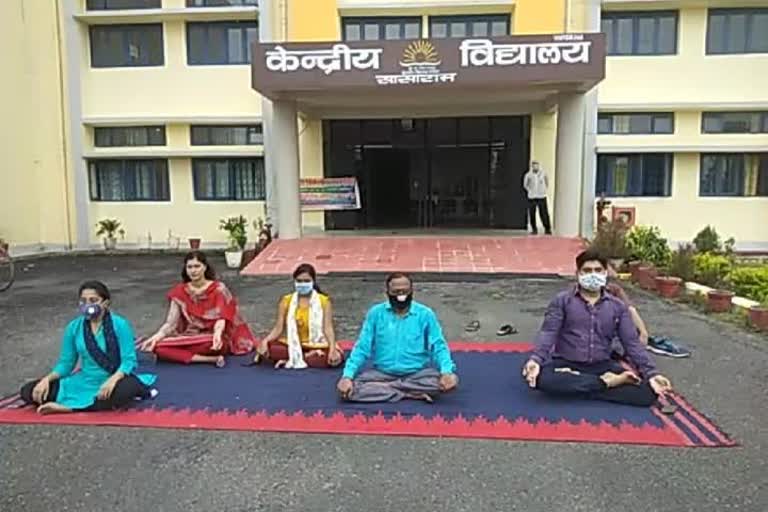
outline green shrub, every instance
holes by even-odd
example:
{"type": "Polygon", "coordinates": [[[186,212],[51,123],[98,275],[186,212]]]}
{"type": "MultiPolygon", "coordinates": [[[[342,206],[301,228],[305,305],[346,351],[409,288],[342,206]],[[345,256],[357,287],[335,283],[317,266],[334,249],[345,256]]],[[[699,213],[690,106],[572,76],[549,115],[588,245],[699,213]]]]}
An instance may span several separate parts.
{"type": "Polygon", "coordinates": [[[738,267],[733,269],[728,275],[726,279],[729,286],[736,295],[750,299],[759,302],[764,303],[768,302],[768,265],[756,267],[738,267]]]}
{"type": "Polygon", "coordinates": [[[627,229],[623,222],[619,221],[608,221],[600,224],[596,235],[590,244],[590,249],[595,250],[606,257],[609,258],[623,259],[627,257],[626,237],[627,229]]]}
{"type": "Polygon", "coordinates": [[[229,248],[243,250],[247,242],[247,234],[246,232],[248,224],[247,220],[243,215],[226,218],[220,220],[220,230],[228,232],[229,242],[229,248]]]}
{"type": "Polygon", "coordinates": [[[667,266],[671,255],[671,252],[666,239],[662,237],[659,228],[654,226],[635,226],[629,232],[626,237],[626,243],[630,259],[652,264],[658,267],[667,266]]]}
{"type": "Polygon", "coordinates": [[[709,253],[696,254],[693,258],[694,264],[694,277],[697,282],[704,285],[715,288],[722,288],[726,283],[726,278],[733,267],[733,262],[727,256],[709,253]]]}
{"type": "Polygon", "coordinates": [[[693,242],[697,252],[702,253],[729,254],[733,252],[733,247],[735,243],[734,239],[730,238],[723,243],[721,240],[719,235],[713,227],[708,225],[697,234],[694,239],[693,242]]]}
{"type": "Polygon", "coordinates": [[[667,275],[678,277],[685,281],[693,281],[695,277],[696,266],[695,265],[695,247],[691,244],[680,244],[677,249],[672,254],[669,262],[667,266],[667,275]]]}

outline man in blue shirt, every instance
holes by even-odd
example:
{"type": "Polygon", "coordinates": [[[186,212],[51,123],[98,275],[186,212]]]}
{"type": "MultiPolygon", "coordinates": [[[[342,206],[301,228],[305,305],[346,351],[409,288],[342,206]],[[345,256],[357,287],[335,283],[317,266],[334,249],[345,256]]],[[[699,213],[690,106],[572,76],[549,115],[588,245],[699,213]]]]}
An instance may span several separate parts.
{"type": "Polygon", "coordinates": [[[413,300],[412,280],[408,275],[400,273],[390,274],[386,281],[388,302],[378,304],[371,308],[367,315],[357,342],[346,363],[342,377],[336,386],[343,399],[359,402],[396,402],[405,398],[432,401],[435,394],[452,390],[459,384],[455,366],[435,313],[428,307],[413,300]],[[375,369],[360,371],[370,358],[375,369]]]}

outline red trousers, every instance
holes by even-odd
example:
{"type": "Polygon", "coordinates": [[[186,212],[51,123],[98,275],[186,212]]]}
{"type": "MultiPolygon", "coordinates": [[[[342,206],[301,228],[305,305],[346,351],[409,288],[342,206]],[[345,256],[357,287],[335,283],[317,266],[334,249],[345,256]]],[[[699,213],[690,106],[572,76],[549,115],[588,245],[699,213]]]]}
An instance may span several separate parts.
{"type": "MultiPolygon", "coordinates": [[[[171,340],[165,340],[171,342],[166,344],[161,342],[156,345],[154,352],[159,360],[184,364],[190,364],[194,355],[211,356],[226,355],[226,350],[224,349],[217,351],[212,351],[212,335],[201,335],[188,338],[190,343],[175,343],[171,340]]],[[[184,338],[176,338],[180,341],[184,338]]]]}
{"type": "MultiPolygon", "coordinates": [[[[310,368],[327,368],[331,367],[328,362],[328,353],[327,349],[317,349],[302,347],[304,360],[310,368]]],[[[271,361],[275,362],[289,359],[289,353],[287,344],[278,341],[268,342],[268,356],[271,361]]],[[[343,364],[344,360],[344,355],[342,351],[341,360],[337,366],[343,364]]]]}

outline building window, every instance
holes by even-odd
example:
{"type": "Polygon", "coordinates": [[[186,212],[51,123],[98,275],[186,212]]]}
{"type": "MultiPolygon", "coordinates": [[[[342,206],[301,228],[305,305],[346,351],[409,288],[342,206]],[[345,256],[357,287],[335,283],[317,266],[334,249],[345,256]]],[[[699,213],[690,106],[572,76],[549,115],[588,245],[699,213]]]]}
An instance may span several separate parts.
{"type": "Polygon", "coordinates": [[[702,133],[768,133],[768,112],[704,112],[702,115],[702,133]]]}
{"type": "Polygon", "coordinates": [[[92,201],[170,201],[167,159],[140,159],[130,160],[104,159],[102,160],[89,160],[89,167],[90,195],[92,201]]]}
{"type": "Polygon", "coordinates": [[[251,46],[253,42],[258,40],[258,26],[256,21],[228,21],[226,22],[201,22],[187,23],[187,61],[189,65],[238,65],[249,64],[251,60],[251,46]]]}
{"type": "Polygon", "coordinates": [[[710,9],[708,13],[707,36],[707,54],[732,54],[755,53],[768,53],[768,7],[759,9],[710,9]]]}
{"type": "Polygon", "coordinates": [[[510,34],[510,17],[507,15],[479,15],[477,16],[438,16],[430,17],[429,21],[430,25],[430,37],[435,38],[489,37],[500,36],[505,36],[510,34]]]}
{"type": "Polygon", "coordinates": [[[677,34],[678,16],[676,11],[649,11],[647,12],[603,12],[601,27],[606,36],[608,55],[666,55],[675,54],[677,50],[677,34]]]}
{"type": "Polygon", "coordinates": [[[96,127],[94,130],[94,146],[99,147],[147,146],[164,146],[166,142],[165,126],[139,126],[137,127],[96,127]]]}
{"type": "Polygon", "coordinates": [[[752,196],[768,196],[768,153],[761,153],[757,154],[702,154],[701,159],[699,196],[733,196],[737,197],[752,196]]]}
{"type": "Polygon", "coordinates": [[[674,113],[606,113],[598,115],[598,134],[670,134],[674,133],[674,113]]]}
{"type": "Polygon", "coordinates": [[[153,66],[162,66],[164,62],[163,24],[135,24],[133,25],[102,25],[90,27],[91,66],[96,68],[153,66]]]}
{"type": "Polygon", "coordinates": [[[395,18],[383,17],[345,18],[342,18],[342,35],[344,41],[360,41],[412,39],[417,39],[421,37],[421,17],[407,17],[395,18]]]}
{"type": "Polygon", "coordinates": [[[668,153],[649,153],[647,154],[620,154],[614,155],[608,154],[598,155],[598,162],[596,190],[597,195],[604,194],[609,197],[633,197],[644,196],[665,197],[670,196],[671,190],[673,155],[668,153]]]}
{"type": "Polygon", "coordinates": [[[229,145],[258,145],[263,144],[262,125],[250,125],[246,126],[191,126],[191,145],[196,146],[201,145],[206,146],[229,145]]]}
{"type": "Polygon", "coordinates": [[[247,201],[265,200],[265,177],[263,159],[259,158],[236,158],[224,159],[207,158],[192,160],[195,200],[247,201]]]}
{"type": "Polygon", "coordinates": [[[142,9],[161,8],[161,0],[87,0],[86,7],[87,10],[111,10],[134,9],[142,9]]]}
{"type": "Polygon", "coordinates": [[[222,7],[245,6],[258,6],[258,0],[186,0],[187,7],[222,7]]]}

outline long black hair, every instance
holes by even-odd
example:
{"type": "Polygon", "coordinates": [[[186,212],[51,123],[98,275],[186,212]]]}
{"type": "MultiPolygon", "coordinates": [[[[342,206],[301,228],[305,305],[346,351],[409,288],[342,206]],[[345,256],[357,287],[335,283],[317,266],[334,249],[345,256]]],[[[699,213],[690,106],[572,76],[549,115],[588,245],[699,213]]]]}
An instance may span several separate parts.
{"type": "Polygon", "coordinates": [[[309,274],[313,281],[313,288],[317,293],[324,294],[324,293],[319,286],[317,280],[317,276],[316,269],[310,264],[306,263],[302,263],[295,269],[292,275],[294,280],[300,275],[305,273],[309,274]]]}
{"type": "MultiPolygon", "coordinates": [[[[99,366],[109,374],[114,374],[121,365],[121,359],[118,340],[114,327],[112,316],[109,310],[105,309],[102,318],[102,326],[106,343],[105,350],[102,350],[97,343],[89,321],[83,321],[83,334],[86,348],[89,354],[99,366]]],[[[95,280],[91,280],[83,283],[79,289],[79,296],[85,290],[93,290],[104,301],[111,300],[111,295],[109,289],[103,282],[95,280]]]]}
{"type": "Polygon", "coordinates": [[[206,266],[204,277],[213,282],[216,278],[216,274],[213,266],[209,263],[206,255],[202,251],[196,250],[192,251],[188,252],[184,258],[181,274],[182,280],[186,283],[191,281],[191,280],[186,271],[186,264],[192,260],[196,260],[206,266]]]}

